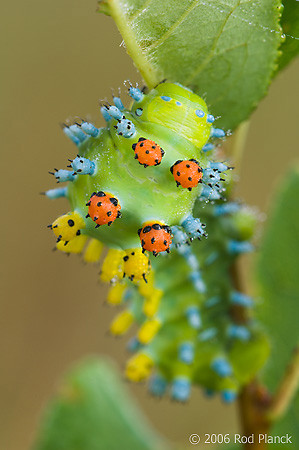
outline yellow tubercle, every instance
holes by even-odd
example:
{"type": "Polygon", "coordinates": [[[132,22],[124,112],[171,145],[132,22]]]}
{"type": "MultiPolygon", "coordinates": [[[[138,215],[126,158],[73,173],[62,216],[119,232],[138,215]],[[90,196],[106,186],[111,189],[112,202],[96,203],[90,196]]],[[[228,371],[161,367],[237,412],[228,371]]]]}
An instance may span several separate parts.
{"type": "Polygon", "coordinates": [[[99,260],[103,250],[104,244],[97,239],[91,239],[88,244],[84,254],[84,260],[89,263],[94,263],[98,261],[99,260]]]}
{"type": "Polygon", "coordinates": [[[154,291],[154,273],[151,269],[147,277],[147,282],[144,281],[146,280],[140,280],[140,282],[138,286],[138,290],[141,295],[146,298],[150,296],[151,296],[154,291]]]}
{"type": "Polygon", "coordinates": [[[150,262],[147,254],[143,253],[141,248],[132,248],[134,249],[129,249],[125,251],[124,262],[124,272],[127,277],[132,281],[143,280],[147,283],[147,278],[150,268],[150,262]]]}
{"type": "Polygon", "coordinates": [[[121,250],[114,249],[110,249],[107,254],[103,262],[102,268],[100,277],[102,281],[109,282],[117,282],[123,278],[123,272],[124,262],[123,257],[125,256],[125,252],[121,250]]]}
{"type": "Polygon", "coordinates": [[[151,296],[146,297],[146,298],[143,304],[143,310],[144,314],[148,317],[152,317],[157,313],[163,293],[163,291],[159,289],[154,289],[151,296]]]}
{"type": "Polygon", "coordinates": [[[117,283],[110,288],[107,297],[107,302],[112,305],[118,305],[122,303],[122,300],[124,292],[126,289],[126,285],[121,283],[117,283]]]}
{"type": "Polygon", "coordinates": [[[85,222],[81,215],[75,211],[61,216],[54,221],[51,226],[52,229],[57,238],[58,243],[61,240],[68,242],[75,238],[76,236],[80,235],[80,230],[85,228],[85,222]]]}
{"type": "Polygon", "coordinates": [[[110,332],[115,335],[118,336],[123,334],[126,333],[132,324],[134,320],[134,318],[133,314],[129,311],[124,311],[118,315],[113,321],[110,326],[110,332]]]}
{"type": "Polygon", "coordinates": [[[147,354],[143,353],[139,353],[133,356],[127,363],[126,370],[125,374],[128,379],[135,382],[139,382],[149,377],[154,364],[153,360],[147,354]]]}
{"type": "Polygon", "coordinates": [[[56,244],[56,248],[61,251],[65,253],[70,253],[77,254],[81,253],[88,238],[84,235],[79,235],[74,238],[66,244],[65,245],[65,241],[61,240],[56,244]]]}
{"type": "Polygon", "coordinates": [[[146,344],[150,342],[152,340],[159,330],[161,326],[161,322],[158,318],[151,319],[153,318],[146,320],[140,328],[138,332],[137,337],[141,344],[146,344]]]}

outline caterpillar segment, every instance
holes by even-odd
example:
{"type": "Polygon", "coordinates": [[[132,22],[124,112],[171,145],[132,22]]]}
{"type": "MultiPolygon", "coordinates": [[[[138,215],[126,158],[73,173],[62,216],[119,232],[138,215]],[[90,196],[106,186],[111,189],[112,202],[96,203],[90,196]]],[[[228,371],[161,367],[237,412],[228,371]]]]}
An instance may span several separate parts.
{"type": "Polygon", "coordinates": [[[107,300],[110,305],[124,305],[126,309],[111,323],[111,333],[120,337],[136,324],[136,335],[130,340],[128,348],[134,354],[127,363],[126,374],[128,379],[138,382],[149,379],[149,389],[154,395],[161,396],[167,392],[175,401],[184,402],[188,400],[193,384],[209,392],[219,393],[224,402],[232,402],[243,385],[250,381],[266,360],[269,350],[269,344],[258,324],[250,319],[255,300],[236,289],[231,280],[231,270],[238,256],[253,250],[251,240],[256,221],[256,214],[239,203],[226,201],[231,186],[230,165],[217,160],[217,140],[225,137],[225,131],[214,127],[215,121],[204,100],[187,88],[177,84],[164,82],[147,92],[129,83],[128,92],[133,104],[127,109],[118,96],[114,96],[114,106],[107,103],[100,107],[106,123],[105,128],[98,128],[86,121],[65,127],[63,132],[77,145],[76,156],[70,159],[71,170],[59,169],[52,172],[57,182],[69,182],[65,188],[45,192],[48,198],[68,197],[73,212],[60,217],[50,225],[57,239],[59,248],[77,250],[83,242],[82,237],[91,238],[84,253],[84,259],[89,262],[99,262],[103,243],[109,248],[101,268],[101,280],[111,284],[107,300]]]}

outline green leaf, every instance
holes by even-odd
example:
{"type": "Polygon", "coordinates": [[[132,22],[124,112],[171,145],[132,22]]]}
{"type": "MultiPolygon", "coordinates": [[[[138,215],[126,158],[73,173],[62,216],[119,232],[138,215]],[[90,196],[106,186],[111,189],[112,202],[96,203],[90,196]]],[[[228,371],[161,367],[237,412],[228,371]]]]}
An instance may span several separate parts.
{"type": "Polygon", "coordinates": [[[205,96],[212,112],[216,116],[223,116],[217,121],[217,125],[231,130],[247,118],[260,99],[264,96],[273,74],[278,53],[278,47],[281,41],[281,31],[279,27],[280,0],[260,0],[256,1],[240,0],[167,0],[103,0],[100,4],[100,10],[107,12],[113,17],[122,35],[128,52],[149,87],[153,87],[164,79],[179,82],[190,87],[197,93],[205,96]]]}
{"type": "MultiPolygon", "coordinates": [[[[269,362],[265,369],[263,376],[265,382],[272,392],[276,389],[291,359],[293,349],[299,342],[299,329],[298,325],[299,311],[299,266],[298,262],[299,248],[299,210],[298,206],[299,190],[299,170],[297,169],[289,173],[286,179],[282,184],[282,188],[274,202],[273,208],[264,237],[257,267],[258,278],[261,288],[261,294],[263,301],[259,309],[259,317],[268,329],[272,340],[272,350],[269,362]]],[[[286,417],[273,428],[272,433],[282,434],[289,433],[296,437],[293,441],[299,443],[299,394],[286,417]]]]}
{"type": "Polygon", "coordinates": [[[140,410],[136,407],[121,383],[119,378],[113,366],[105,360],[94,358],[84,361],[72,370],[66,377],[55,400],[51,404],[47,411],[34,450],[117,450],[122,449],[139,450],[166,449],[166,444],[151,429],[144,419],[140,410]]]}
{"type": "Polygon", "coordinates": [[[278,70],[282,70],[294,57],[298,55],[299,51],[299,5],[298,0],[287,0],[284,4],[284,9],[281,20],[281,24],[283,31],[286,36],[285,41],[281,47],[282,54],[279,60],[278,70]]]}

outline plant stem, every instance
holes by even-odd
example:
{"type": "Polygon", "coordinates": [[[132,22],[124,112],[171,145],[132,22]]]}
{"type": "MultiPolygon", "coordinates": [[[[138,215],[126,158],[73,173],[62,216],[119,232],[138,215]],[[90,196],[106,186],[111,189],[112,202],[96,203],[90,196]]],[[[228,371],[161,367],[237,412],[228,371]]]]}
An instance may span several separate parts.
{"type": "Polygon", "coordinates": [[[276,393],[273,397],[271,405],[268,412],[268,417],[271,422],[274,422],[278,420],[284,415],[293,399],[297,391],[299,384],[299,347],[296,347],[294,351],[292,360],[287,368],[283,378],[280,384],[276,393]]]}

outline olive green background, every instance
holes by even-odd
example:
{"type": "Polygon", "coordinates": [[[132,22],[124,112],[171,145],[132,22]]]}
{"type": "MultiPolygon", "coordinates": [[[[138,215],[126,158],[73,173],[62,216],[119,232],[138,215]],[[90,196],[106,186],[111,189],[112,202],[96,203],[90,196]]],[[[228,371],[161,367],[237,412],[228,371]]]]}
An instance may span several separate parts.
{"type": "MultiPolygon", "coordinates": [[[[107,287],[97,283],[99,267],[83,265],[79,257],[52,252],[55,239],[45,226],[68,209],[65,200],[50,201],[38,193],[55,186],[52,177],[46,173],[54,167],[65,168],[68,160],[76,155],[76,148],[62,133],[59,124],[67,118],[82,117],[89,118],[100,126],[104,124],[99,112],[98,99],[111,98],[111,88],[119,88],[125,79],[137,80],[138,76],[121,43],[122,40],[110,18],[96,13],[96,0],[53,0],[49,2],[34,0],[15,0],[1,5],[1,109],[1,229],[1,326],[0,347],[1,357],[0,380],[0,450],[21,450],[30,448],[42,409],[55,390],[58,379],[71,363],[90,353],[112,355],[122,370],[126,358],[125,339],[113,339],[107,335],[108,324],[115,313],[114,309],[103,306],[107,287]]],[[[268,95],[253,115],[240,175],[239,193],[250,203],[266,211],[273,188],[278,187],[281,177],[297,157],[298,135],[298,73],[299,65],[298,61],[277,77],[268,95]]],[[[143,386],[130,386],[133,395],[137,397],[143,409],[157,429],[173,441],[189,448],[188,435],[192,433],[230,433],[238,428],[238,417],[235,406],[223,406],[219,400],[204,400],[196,388],[188,405],[178,405],[167,400],[157,401],[149,397],[143,386]]]]}

